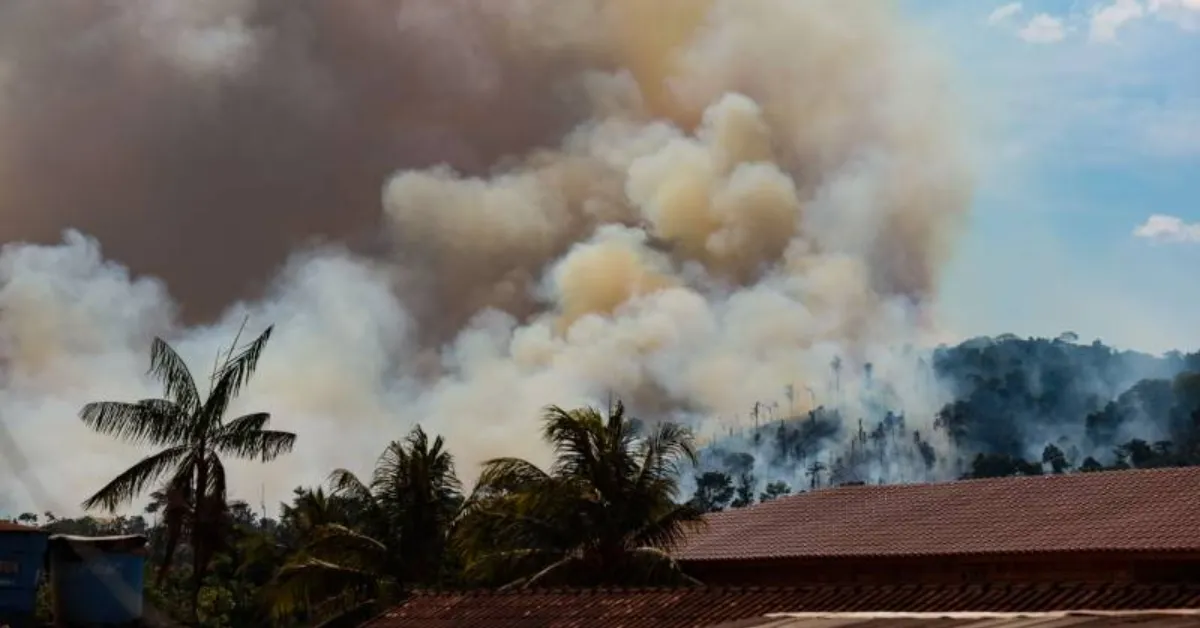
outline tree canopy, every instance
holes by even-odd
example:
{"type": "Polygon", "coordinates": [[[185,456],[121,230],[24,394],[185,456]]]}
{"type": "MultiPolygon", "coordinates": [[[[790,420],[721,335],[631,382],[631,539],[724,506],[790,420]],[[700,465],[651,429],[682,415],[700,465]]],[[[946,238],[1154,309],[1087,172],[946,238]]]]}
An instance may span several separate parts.
{"type": "Polygon", "coordinates": [[[134,444],[158,449],[114,478],[82,503],[85,509],[115,510],[160,482],[163,518],[166,527],[165,546],[159,580],[164,576],[180,540],[187,535],[192,555],[195,590],[194,608],[198,603],[200,584],[212,558],[222,545],[228,523],[226,470],[221,456],[269,461],[292,450],[296,437],[293,433],[269,430],[270,414],[257,412],[226,420],[228,408],[252,376],[273,330],[269,327],[253,341],[238,349],[236,339],[210,377],[207,394],[203,396],[185,362],[167,342],[157,337],[152,343],[149,372],[163,385],[163,397],[132,402],[106,401],[89,403],[80,410],[81,421],[94,430],[134,444]]]}
{"type": "Polygon", "coordinates": [[[486,463],[454,536],[465,558],[467,577],[490,585],[525,586],[556,584],[649,583],[683,582],[688,580],[666,552],[700,519],[700,511],[688,504],[678,504],[680,464],[696,460],[691,432],[675,423],[663,422],[640,434],[619,400],[604,414],[592,407],[571,410],[550,406],[543,416],[543,438],[555,451],[554,463],[546,471],[521,458],[498,458],[486,463]]]}

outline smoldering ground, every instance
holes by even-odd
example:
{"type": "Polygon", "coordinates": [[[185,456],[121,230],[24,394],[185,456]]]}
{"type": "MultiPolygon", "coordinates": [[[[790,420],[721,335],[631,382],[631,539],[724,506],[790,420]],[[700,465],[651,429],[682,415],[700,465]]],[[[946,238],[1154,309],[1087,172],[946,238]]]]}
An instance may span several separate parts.
{"type": "MultiPolygon", "coordinates": [[[[299,432],[298,451],[278,463],[237,467],[234,492],[279,497],[341,465],[360,470],[415,422],[446,436],[469,477],[478,461],[501,454],[547,458],[536,431],[539,407],[627,396],[644,413],[712,426],[785,389],[824,382],[834,354],[894,378],[902,406],[932,409],[938,395],[905,386],[907,358],[892,349],[937,331],[929,307],[971,198],[970,142],[942,60],[889,3],[791,2],[784,0],[480,0],[125,2],[10,0],[0,5],[0,205],[0,325],[3,372],[0,413],[55,499],[68,509],[139,453],[86,431],[73,415],[84,401],[154,395],[144,371],[149,339],[159,333],[176,343],[198,372],[250,314],[251,330],[273,322],[279,331],[240,409],[269,409],[278,428],[299,432]]],[[[10,477],[3,492],[30,503],[10,477]]]]}

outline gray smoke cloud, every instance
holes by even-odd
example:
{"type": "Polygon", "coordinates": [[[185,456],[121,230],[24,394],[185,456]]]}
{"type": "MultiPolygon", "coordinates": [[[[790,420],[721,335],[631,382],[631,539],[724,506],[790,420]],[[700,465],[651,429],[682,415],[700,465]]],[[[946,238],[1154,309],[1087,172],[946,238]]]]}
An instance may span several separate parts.
{"type": "Polygon", "coordinates": [[[536,57],[502,41],[501,25],[465,3],[396,2],[186,1],[7,0],[0,4],[0,91],[3,95],[0,119],[0,241],[55,242],[64,228],[78,229],[103,241],[106,253],[137,272],[165,279],[190,322],[212,319],[235,298],[256,298],[290,252],[315,240],[350,241],[360,247],[378,247],[369,237],[379,225],[378,186],[392,170],[445,164],[481,174],[499,157],[553,142],[582,115],[568,100],[548,96],[576,72],[569,54],[536,57]],[[467,17],[441,15],[455,10],[467,17]]]}
{"type": "MultiPolygon", "coordinates": [[[[236,409],[270,410],[279,428],[299,432],[298,451],[275,464],[235,466],[234,489],[242,497],[281,499],[293,485],[318,481],[333,467],[367,468],[385,444],[417,422],[447,437],[468,477],[481,460],[502,454],[547,459],[535,428],[542,405],[598,402],[620,393],[646,418],[677,418],[718,434],[756,402],[780,398],[785,387],[826,387],[832,356],[843,356],[851,373],[872,361],[877,378],[895,382],[895,405],[934,412],[941,393],[910,385],[912,359],[894,347],[925,341],[938,330],[929,315],[942,269],[969,204],[972,182],[967,136],[940,59],[888,3],[637,0],[392,0],[376,2],[9,0],[0,7],[0,237],[0,414],[60,509],[69,509],[140,453],[87,431],[73,415],[87,400],[139,398],[156,393],[144,374],[150,337],[163,334],[200,370],[249,316],[252,332],[272,322],[278,327],[257,378],[236,409]]],[[[32,504],[25,477],[0,479],[11,504],[32,504]]]]}

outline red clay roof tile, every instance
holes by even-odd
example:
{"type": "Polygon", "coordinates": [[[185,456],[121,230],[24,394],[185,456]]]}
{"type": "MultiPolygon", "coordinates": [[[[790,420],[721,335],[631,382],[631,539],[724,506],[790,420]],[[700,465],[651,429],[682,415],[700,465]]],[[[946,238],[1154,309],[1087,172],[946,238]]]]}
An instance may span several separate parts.
{"type": "Polygon", "coordinates": [[[1128,628],[1133,624],[1141,628],[1193,628],[1200,624],[1200,616],[1193,611],[1157,612],[1112,613],[1111,614],[1087,612],[1079,613],[979,614],[972,613],[947,615],[941,614],[917,615],[869,613],[857,614],[833,614],[821,613],[784,617],[770,617],[710,627],[712,628],[953,628],[1128,628]]]}
{"type": "Polygon", "coordinates": [[[848,486],[804,493],[745,508],[707,515],[708,525],[692,534],[672,554],[681,561],[707,561],[773,558],[804,558],[947,555],[1042,552],[1100,551],[1200,551],[1200,467],[973,480],[933,484],[848,486]]]}
{"type": "Polygon", "coordinates": [[[37,528],[6,521],[0,521],[0,533],[13,532],[35,532],[42,533],[43,531],[37,528]]]}
{"type": "Polygon", "coordinates": [[[366,628],[695,628],[788,612],[1038,612],[1062,610],[1148,610],[1200,608],[1200,585],[1160,585],[1150,586],[1090,584],[1022,585],[820,586],[784,588],[738,588],[547,590],[416,594],[401,605],[364,624],[366,628]]]}

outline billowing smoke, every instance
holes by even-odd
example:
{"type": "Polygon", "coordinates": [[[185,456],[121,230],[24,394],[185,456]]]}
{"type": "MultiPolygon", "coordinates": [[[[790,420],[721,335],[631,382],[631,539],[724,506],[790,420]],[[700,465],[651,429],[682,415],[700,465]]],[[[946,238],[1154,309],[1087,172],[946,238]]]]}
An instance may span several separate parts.
{"type": "Polygon", "coordinates": [[[787,412],[803,412],[831,389],[840,401],[865,384],[864,365],[887,387],[890,407],[933,411],[943,400],[900,347],[925,341],[941,270],[971,198],[970,156],[942,65],[887,2],[761,0],[390,0],[371,3],[280,0],[170,1],[11,0],[0,7],[0,205],[0,276],[0,415],[31,463],[25,477],[0,476],[0,493],[33,506],[23,489],[35,477],[68,510],[139,454],[85,429],[74,415],[85,401],[153,396],[145,371],[150,337],[163,334],[201,371],[249,315],[251,334],[274,322],[278,331],[239,409],[271,411],[277,427],[299,433],[298,451],[275,464],[236,466],[233,487],[241,497],[277,499],[339,466],[365,470],[385,444],[417,422],[447,437],[467,476],[482,459],[504,454],[546,460],[536,427],[542,405],[596,403],[620,394],[646,419],[674,417],[718,435],[757,402],[789,398],[787,412]],[[846,366],[831,376],[835,356],[846,366]]]}

